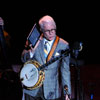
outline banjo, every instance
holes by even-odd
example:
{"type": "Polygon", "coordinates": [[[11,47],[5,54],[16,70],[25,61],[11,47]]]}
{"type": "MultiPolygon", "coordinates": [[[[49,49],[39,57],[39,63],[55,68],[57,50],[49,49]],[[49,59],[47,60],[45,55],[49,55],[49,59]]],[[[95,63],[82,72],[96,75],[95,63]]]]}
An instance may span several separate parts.
{"type": "Polygon", "coordinates": [[[20,73],[20,79],[25,88],[30,90],[35,89],[41,86],[45,78],[45,75],[44,70],[46,67],[47,66],[52,63],[60,59],[61,59],[66,56],[70,53],[70,50],[68,49],[62,52],[65,52],[55,58],[53,59],[52,59],[46,63],[42,65],[41,65],[36,61],[32,60],[28,61],[25,63],[24,64],[24,65],[21,70],[20,73]]]}

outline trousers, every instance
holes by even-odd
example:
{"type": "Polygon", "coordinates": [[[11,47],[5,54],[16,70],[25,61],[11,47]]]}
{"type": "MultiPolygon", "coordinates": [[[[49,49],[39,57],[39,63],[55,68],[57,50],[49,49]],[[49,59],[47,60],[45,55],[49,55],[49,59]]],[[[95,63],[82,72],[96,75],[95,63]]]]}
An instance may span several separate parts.
{"type": "Polygon", "coordinates": [[[27,94],[25,94],[25,100],[61,100],[61,98],[55,99],[45,99],[43,96],[39,97],[33,97],[27,94]]]}
{"type": "MultiPolygon", "coordinates": [[[[36,97],[33,97],[27,94],[24,94],[25,100],[52,100],[50,99],[45,99],[43,89],[43,85],[40,89],[40,90],[36,97]]],[[[57,98],[59,99],[51,99],[54,100],[61,100],[61,98],[57,98]]]]}
{"type": "MultiPolygon", "coordinates": [[[[50,99],[45,99],[43,90],[43,86],[41,86],[39,90],[39,92],[36,97],[31,96],[25,93],[24,94],[24,100],[52,100],[50,99]]],[[[56,98],[58,99],[51,99],[54,100],[63,100],[60,98],[56,98]]]]}

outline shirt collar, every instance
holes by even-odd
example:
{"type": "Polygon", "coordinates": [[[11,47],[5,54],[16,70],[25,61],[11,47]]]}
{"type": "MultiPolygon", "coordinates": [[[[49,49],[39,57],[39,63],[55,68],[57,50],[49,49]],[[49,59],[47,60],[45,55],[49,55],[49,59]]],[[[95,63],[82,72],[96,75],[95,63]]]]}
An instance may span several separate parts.
{"type": "Polygon", "coordinates": [[[50,46],[51,46],[54,40],[48,41],[48,40],[44,38],[44,43],[47,41],[49,45],[50,46]]]}

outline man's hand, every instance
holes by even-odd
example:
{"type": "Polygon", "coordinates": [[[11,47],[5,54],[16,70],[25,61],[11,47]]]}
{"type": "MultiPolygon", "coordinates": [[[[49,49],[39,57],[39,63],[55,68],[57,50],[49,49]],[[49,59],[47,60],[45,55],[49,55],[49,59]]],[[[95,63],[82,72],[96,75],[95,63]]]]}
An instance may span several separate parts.
{"type": "Polygon", "coordinates": [[[70,100],[67,94],[66,93],[65,100],[70,100]]]}

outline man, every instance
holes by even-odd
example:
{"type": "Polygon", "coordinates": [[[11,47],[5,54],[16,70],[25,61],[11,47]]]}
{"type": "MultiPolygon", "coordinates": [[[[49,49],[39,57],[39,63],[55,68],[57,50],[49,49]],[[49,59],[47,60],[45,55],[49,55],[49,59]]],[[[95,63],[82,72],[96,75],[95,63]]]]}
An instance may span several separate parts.
{"type": "MultiPolygon", "coordinates": [[[[70,56],[68,54],[68,56],[63,58],[63,59],[55,61],[56,62],[49,64],[51,65],[46,66],[44,70],[45,76],[45,78],[43,82],[42,86],[41,86],[36,89],[29,90],[27,89],[23,89],[23,93],[24,93],[25,100],[62,100],[61,97],[61,90],[63,95],[66,99],[66,100],[70,100],[68,96],[71,95],[71,88],[70,75],[69,60],[70,56]],[[68,91],[66,91],[65,86],[69,87],[68,88],[68,91]],[[59,73],[60,71],[60,75],[59,73]]],[[[33,59],[42,65],[54,58],[59,56],[63,50],[69,49],[69,44],[64,40],[60,38],[56,35],[56,24],[54,20],[51,16],[45,15],[47,16],[44,16],[39,20],[40,30],[43,34],[43,37],[39,42],[36,48],[33,48],[31,45],[31,49],[27,50],[23,50],[21,58],[22,62],[24,63],[30,60],[34,60],[33,59]],[[46,49],[44,52],[45,47],[45,43],[47,43],[47,54],[45,54],[46,49]]]]}
{"type": "Polygon", "coordinates": [[[5,39],[6,44],[10,47],[11,43],[10,45],[10,40],[11,38],[9,34],[7,34],[9,33],[4,30],[4,21],[2,17],[0,17],[0,25],[2,28],[5,39]]]}
{"type": "Polygon", "coordinates": [[[10,43],[11,38],[9,34],[4,30],[4,19],[3,21],[2,17],[0,17],[0,66],[1,64],[0,68],[2,68],[2,66],[4,70],[6,68],[3,67],[7,64],[8,64],[9,61],[7,60],[9,60],[8,57],[11,46],[11,41],[10,43]]]}

